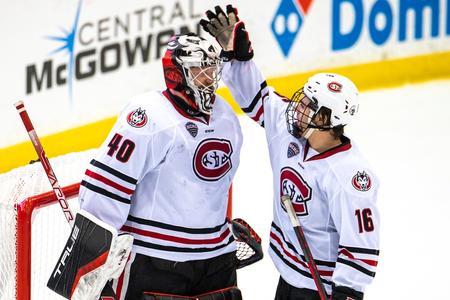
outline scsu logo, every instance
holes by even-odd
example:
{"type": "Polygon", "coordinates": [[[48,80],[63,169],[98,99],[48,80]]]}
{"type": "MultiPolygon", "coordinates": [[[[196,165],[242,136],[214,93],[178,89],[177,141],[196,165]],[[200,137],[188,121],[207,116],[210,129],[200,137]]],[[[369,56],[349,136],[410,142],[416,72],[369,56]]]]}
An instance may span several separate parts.
{"type": "MultiPolygon", "coordinates": [[[[308,210],[307,203],[311,198],[312,194],[312,190],[304,179],[293,169],[289,167],[286,167],[281,170],[280,177],[280,198],[284,195],[288,195],[290,198],[297,216],[304,216],[308,215],[308,210]]],[[[286,211],[284,205],[282,204],[283,209],[286,211]]]]}
{"type": "Polygon", "coordinates": [[[195,173],[200,179],[208,181],[216,181],[223,177],[231,170],[232,166],[231,156],[233,151],[231,142],[225,139],[217,139],[206,139],[200,142],[195,152],[193,160],[193,168],[195,173]]]}

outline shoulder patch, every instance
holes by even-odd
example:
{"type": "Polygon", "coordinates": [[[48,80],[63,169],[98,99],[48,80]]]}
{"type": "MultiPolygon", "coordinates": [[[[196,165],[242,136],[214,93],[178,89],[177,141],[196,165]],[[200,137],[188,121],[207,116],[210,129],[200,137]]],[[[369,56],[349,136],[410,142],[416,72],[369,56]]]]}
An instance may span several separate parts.
{"type": "Polygon", "coordinates": [[[136,128],[140,128],[146,125],[148,120],[145,110],[142,110],[141,107],[138,108],[130,112],[127,116],[127,121],[129,125],[136,128]]]}
{"type": "Polygon", "coordinates": [[[192,122],[187,122],[185,125],[186,130],[188,131],[191,136],[195,138],[197,136],[198,132],[198,126],[192,122]]]}
{"type": "Polygon", "coordinates": [[[299,154],[300,150],[300,148],[298,144],[293,142],[291,142],[288,147],[287,153],[287,157],[290,158],[299,154]]]}
{"type": "Polygon", "coordinates": [[[372,185],[372,181],[369,175],[364,171],[361,172],[357,171],[357,174],[353,176],[352,181],[352,185],[356,190],[364,192],[370,190],[370,189],[372,185]]]}

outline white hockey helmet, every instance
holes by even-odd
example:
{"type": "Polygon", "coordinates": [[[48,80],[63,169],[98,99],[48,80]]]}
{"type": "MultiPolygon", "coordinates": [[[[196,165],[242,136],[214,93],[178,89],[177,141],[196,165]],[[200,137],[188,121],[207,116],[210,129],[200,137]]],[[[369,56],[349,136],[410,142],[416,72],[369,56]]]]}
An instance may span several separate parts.
{"type": "Polygon", "coordinates": [[[317,112],[321,107],[325,107],[331,110],[331,117],[330,122],[332,127],[340,125],[347,125],[357,113],[359,107],[358,96],[358,89],[352,81],[346,77],[341,75],[329,73],[319,73],[309,78],[303,89],[305,95],[317,104],[317,112]]]}
{"type": "Polygon", "coordinates": [[[308,138],[314,129],[324,130],[328,130],[338,126],[346,126],[358,111],[358,90],[352,81],[341,75],[329,73],[319,73],[310,77],[304,87],[296,92],[293,96],[286,110],[286,120],[289,133],[298,138],[301,137],[308,138]],[[317,114],[323,106],[331,111],[329,125],[320,125],[314,124],[314,120],[317,114]]]}
{"type": "Polygon", "coordinates": [[[205,39],[194,34],[190,33],[185,35],[177,35],[172,37],[168,44],[167,50],[162,60],[166,84],[167,87],[176,91],[188,101],[188,105],[195,111],[199,111],[207,115],[211,114],[215,98],[215,93],[220,79],[222,63],[220,57],[220,53],[214,45],[205,39]],[[204,83],[198,81],[201,77],[209,79],[204,83]],[[200,71],[193,72],[194,68],[200,71]]]}

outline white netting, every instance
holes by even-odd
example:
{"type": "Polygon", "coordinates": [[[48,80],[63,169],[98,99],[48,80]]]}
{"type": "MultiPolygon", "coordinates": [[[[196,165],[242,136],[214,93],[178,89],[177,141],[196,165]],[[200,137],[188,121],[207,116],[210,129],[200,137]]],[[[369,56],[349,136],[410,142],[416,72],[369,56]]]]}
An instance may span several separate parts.
{"type": "MultiPolygon", "coordinates": [[[[16,235],[16,215],[15,204],[20,202],[29,197],[51,191],[51,187],[40,162],[18,168],[7,173],[0,174],[0,300],[15,300],[16,270],[16,255],[15,251],[16,235]]],[[[47,280],[60,254],[69,233],[70,229],[58,203],[35,211],[32,217],[32,232],[31,287],[20,287],[20,289],[31,288],[31,300],[62,299],[46,287],[47,280]]],[[[63,187],[80,181],[90,160],[93,156],[96,149],[74,153],[50,159],[51,164],[61,186],[63,187]]],[[[72,209],[75,214],[78,208],[76,198],[69,200],[72,209]]]]}

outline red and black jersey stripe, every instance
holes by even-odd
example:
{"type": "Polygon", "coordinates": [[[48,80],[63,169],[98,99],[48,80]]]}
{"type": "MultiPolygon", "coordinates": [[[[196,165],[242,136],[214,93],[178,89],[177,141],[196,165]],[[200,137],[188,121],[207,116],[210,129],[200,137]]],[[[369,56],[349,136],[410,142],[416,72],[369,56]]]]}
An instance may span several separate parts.
{"type": "Polygon", "coordinates": [[[92,159],[90,163],[92,165],[106,172],[111,174],[120,179],[124,181],[132,184],[135,185],[137,184],[137,179],[131,177],[106,165],[94,159],[92,159]]]}
{"type": "Polygon", "coordinates": [[[235,240],[228,226],[228,221],[225,220],[222,224],[207,228],[190,228],[137,217],[129,214],[126,224],[120,230],[133,234],[135,238],[134,244],[142,247],[159,250],[173,252],[183,252],[190,253],[211,252],[226,247],[235,240]]]}
{"type": "Polygon", "coordinates": [[[248,107],[242,108],[243,111],[252,119],[263,127],[264,127],[264,120],[263,116],[264,112],[264,99],[270,94],[267,90],[267,83],[268,82],[264,81],[260,84],[260,88],[253,99],[248,107]]]}
{"type": "Polygon", "coordinates": [[[85,178],[82,180],[81,185],[95,193],[99,194],[113,200],[126,204],[130,204],[130,200],[137,182],[137,180],[94,159],[89,164],[95,168],[95,170],[91,167],[91,169],[87,169],[85,173],[85,178]]]}
{"type": "MultiPolygon", "coordinates": [[[[308,267],[305,257],[299,253],[291,243],[287,241],[284,235],[279,227],[274,223],[272,223],[271,239],[270,243],[270,247],[272,251],[276,254],[283,263],[301,275],[308,278],[313,279],[308,267]]],[[[331,279],[335,265],[334,262],[320,260],[314,259],[316,264],[323,283],[331,286],[332,282],[324,277],[331,279]]]]}
{"type": "Polygon", "coordinates": [[[252,113],[255,108],[255,107],[262,96],[262,90],[267,87],[267,83],[268,82],[264,81],[260,84],[260,88],[253,99],[249,106],[245,108],[242,108],[242,110],[246,113],[252,113]]]}
{"type": "Polygon", "coordinates": [[[337,259],[338,263],[344,264],[366,275],[371,277],[375,277],[375,272],[374,270],[378,263],[379,250],[375,249],[371,249],[365,248],[355,247],[339,245],[339,255],[337,259]]]}

